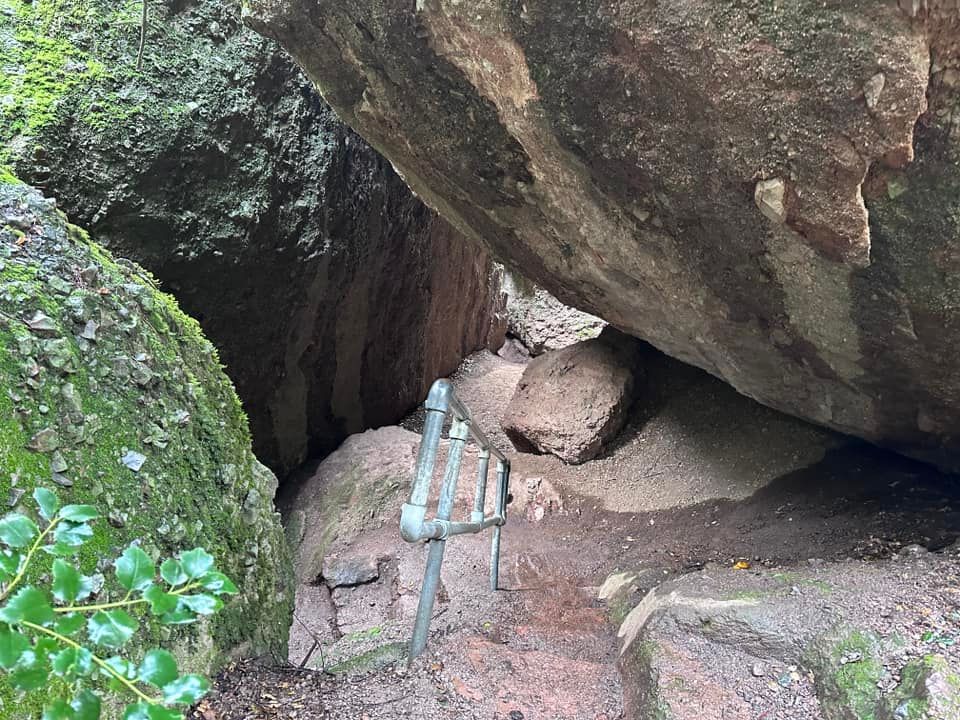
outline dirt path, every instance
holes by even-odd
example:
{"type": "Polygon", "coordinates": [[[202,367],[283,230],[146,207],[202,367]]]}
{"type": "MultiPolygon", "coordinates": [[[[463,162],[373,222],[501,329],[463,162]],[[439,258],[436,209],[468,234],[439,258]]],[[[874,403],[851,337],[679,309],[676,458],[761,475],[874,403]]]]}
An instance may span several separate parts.
{"type": "MultiPolygon", "coordinates": [[[[648,371],[649,390],[625,432],[602,457],[580,466],[566,466],[552,457],[513,454],[512,513],[504,535],[503,592],[487,592],[488,536],[454,538],[448,548],[428,653],[409,669],[388,654],[335,677],[323,673],[244,665],[225,673],[211,698],[194,717],[210,720],[241,718],[468,718],[610,720],[622,716],[622,691],[615,665],[616,643],[595,592],[598,585],[617,569],[649,568],[664,578],[715,563],[728,567],[740,559],[759,567],[780,567],[817,559],[880,558],[914,542],[936,550],[960,538],[960,483],[928,467],[761,408],[705,374],[661,357],[653,360],[648,371]]],[[[423,567],[423,551],[398,542],[395,518],[363,536],[357,549],[389,558],[377,583],[333,592],[317,587],[311,601],[299,605],[313,634],[297,631],[291,661],[298,665],[315,634],[328,650],[322,664],[329,668],[349,654],[375,653],[407,640],[423,567]],[[333,612],[347,639],[323,635],[333,612]]],[[[524,368],[483,352],[469,359],[454,378],[458,391],[484,429],[503,446],[509,447],[498,421],[524,368]]],[[[403,425],[419,431],[423,415],[415,412],[403,425]]]]}

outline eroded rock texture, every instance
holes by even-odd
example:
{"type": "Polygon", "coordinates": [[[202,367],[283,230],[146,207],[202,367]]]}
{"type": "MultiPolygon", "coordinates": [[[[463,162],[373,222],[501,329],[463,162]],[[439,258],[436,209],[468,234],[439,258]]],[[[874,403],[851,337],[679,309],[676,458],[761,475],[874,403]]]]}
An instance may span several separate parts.
{"type": "Polygon", "coordinates": [[[347,434],[395,421],[422,399],[431,381],[454,370],[465,354],[483,346],[498,297],[488,284],[488,256],[415,198],[385,160],[339,122],[285,52],[241,24],[239,4],[202,0],[151,4],[142,71],[136,70],[139,13],[110,1],[0,0],[0,56],[6,72],[0,82],[0,163],[11,162],[21,177],[40,186],[112,250],[137,260],[154,273],[200,323],[217,346],[249,414],[258,455],[280,474],[300,462],[306,453],[331,451],[347,434]]]}
{"type": "Polygon", "coordinates": [[[416,191],[462,231],[487,242],[496,252],[561,299],[648,340],[668,353],[710,371],[767,405],[957,468],[960,445],[960,377],[953,370],[960,333],[960,250],[956,241],[960,202],[955,115],[959,28],[954,2],[762,2],[555,0],[422,0],[389,4],[370,0],[249,0],[248,22],[290,49],[341,117],[389,157],[416,191]]]}

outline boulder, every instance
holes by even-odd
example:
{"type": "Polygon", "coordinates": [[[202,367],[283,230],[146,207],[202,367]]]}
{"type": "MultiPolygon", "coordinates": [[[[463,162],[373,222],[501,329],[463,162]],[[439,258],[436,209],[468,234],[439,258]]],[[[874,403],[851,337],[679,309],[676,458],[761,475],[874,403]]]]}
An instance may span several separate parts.
{"type": "MultiPolygon", "coordinates": [[[[149,624],[141,636],[143,642],[171,649],[185,671],[211,673],[236,654],[285,657],[293,600],[290,556],[272,500],[278,481],[253,455],[246,417],[213,349],[196,322],[182,313],[170,296],[158,291],[154,279],[133,263],[115,260],[79,229],[67,223],[53,201],[7,175],[0,175],[0,494],[11,511],[33,513],[32,490],[38,486],[56,491],[65,502],[94,504],[106,518],[96,523],[94,539],[77,557],[83,573],[107,572],[99,561],[135,541],[154,559],[201,545],[241,590],[212,621],[173,629],[149,624]]],[[[21,698],[0,681],[0,716],[15,702],[24,717],[39,717],[43,691],[21,698]]],[[[111,591],[98,596],[102,603],[122,599],[111,591]]]]}
{"type": "Polygon", "coordinates": [[[954,719],[960,706],[960,660],[949,637],[951,584],[957,579],[957,551],[941,555],[906,552],[885,562],[848,561],[834,564],[820,563],[795,567],[742,570],[716,566],[649,588],[648,571],[612,576],[602,589],[621,644],[619,663],[624,676],[625,717],[669,717],[678,720],[718,720],[732,718],[778,717],[787,720],[894,720],[898,718],[954,719]]]}
{"type": "Polygon", "coordinates": [[[136,69],[140,10],[108,0],[72,4],[68,13],[57,0],[13,1],[0,8],[0,99],[0,155],[23,179],[45,188],[71,216],[115,252],[135,260],[154,273],[214,342],[248,412],[258,456],[283,475],[310,453],[331,452],[348,433],[396,421],[421,400],[433,379],[452,372],[465,354],[484,346],[500,302],[487,254],[423,205],[386,161],[338,121],[288,55],[241,24],[239,3],[210,0],[148,3],[149,21],[141,71],[136,69]]]}
{"type": "Polygon", "coordinates": [[[508,333],[519,340],[533,357],[549,351],[561,349],[579,341],[597,337],[605,325],[604,320],[565,305],[543,289],[515,274],[506,271],[502,287],[507,297],[506,309],[508,333]]]}
{"type": "Polygon", "coordinates": [[[390,159],[417,193],[466,235],[486,242],[501,258],[566,303],[601,317],[679,359],[700,366],[766,405],[949,467],[960,468],[960,375],[954,371],[960,338],[960,166],[955,162],[960,145],[953,112],[960,90],[960,19],[952,2],[781,3],[692,0],[676,3],[541,0],[469,2],[437,0],[386,4],[373,0],[248,0],[247,23],[286,46],[343,119],[390,159]]]}
{"type": "Polygon", "coordinates": [[[527,365],[501,422],[503,429],[514,445],[520,452],[551,453],[569,463],[582,463],[595,457],[606,443],[616,435],[627,421],[638,383],[641,343],[611,328],[605,328],[598,338],[582,341],[568,347],[539,356],[527,365]]]}

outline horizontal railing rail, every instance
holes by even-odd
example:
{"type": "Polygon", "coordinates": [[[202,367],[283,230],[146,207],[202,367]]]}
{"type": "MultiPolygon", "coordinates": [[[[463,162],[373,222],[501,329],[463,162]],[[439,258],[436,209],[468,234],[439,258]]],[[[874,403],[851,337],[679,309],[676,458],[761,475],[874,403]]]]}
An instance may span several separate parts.
{"type": "Polygon", "coordinates": [[[446,540],[453,535],[478,533],[493,527],[490,576],[490,590],[498,590],[501,529],[505,523],[509,484],[510,464],[505,454],[493,445],[474,421],[468,407],[457,397],[451,382],[440,378],[432,386],[425,402],[426,418],[410,495],[401,512],[400,531],[404,540],[413,543],[427,541],[428,557],[410,648],[410,661],[419,656],[425,650],[436,595],[439,585],[446,540]],[[476,493],[469,521],[451,521],[464,446],[470,436],[479,445],[476,493]],[[427,506],[444,423],[449,414],[451,418],[448,453],[435,517],[427,519],[427,506]],[[496,458],[497,483],[493,513],[487,517],[485,508],[490,457],[496,458]]]}

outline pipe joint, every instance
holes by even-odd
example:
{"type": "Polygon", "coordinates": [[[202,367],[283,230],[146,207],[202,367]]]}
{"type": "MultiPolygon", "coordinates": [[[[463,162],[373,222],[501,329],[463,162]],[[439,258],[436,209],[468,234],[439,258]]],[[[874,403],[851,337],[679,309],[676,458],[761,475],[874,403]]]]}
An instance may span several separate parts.
{"type": "Polygon", "coordinates": [[[421,505],[416,505],[408,503],[404,503],[402,507],[400,523],[400,530],[401,536],[407,543],[416,543],[423,539],[423,535],[424,523],[426,515],[426,507],[421,505]]]}

